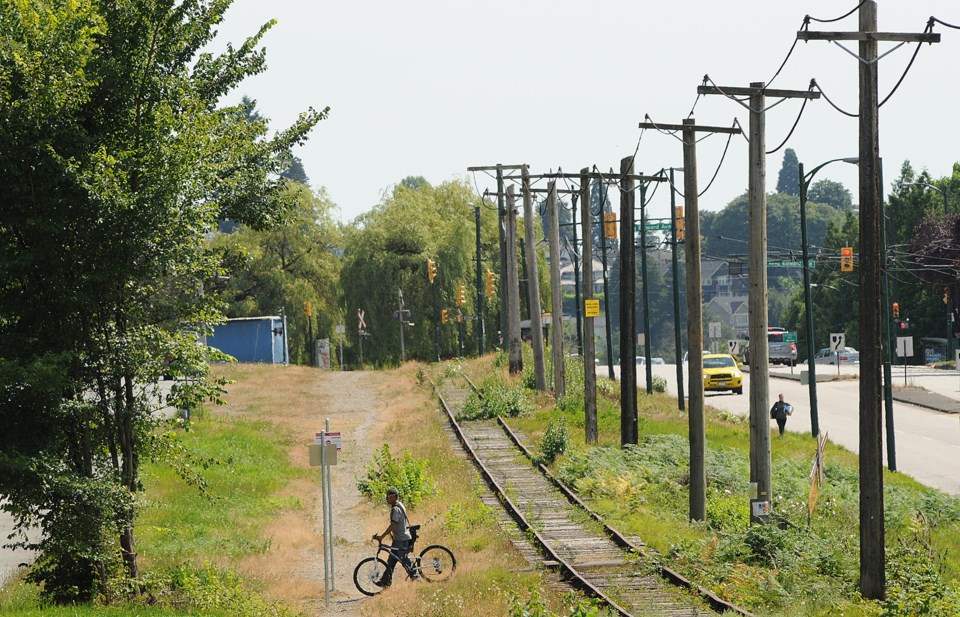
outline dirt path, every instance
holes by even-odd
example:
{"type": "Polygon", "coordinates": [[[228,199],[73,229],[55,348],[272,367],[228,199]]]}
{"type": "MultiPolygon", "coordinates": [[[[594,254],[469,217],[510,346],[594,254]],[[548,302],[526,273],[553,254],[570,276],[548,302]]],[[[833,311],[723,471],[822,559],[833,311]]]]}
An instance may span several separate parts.
{"type": "Polygon", "coordinates": [[[241,368],[231,392],[236,393],[245,388],[253,389],[244,394],[256,402],[247,408],[226,411],[290,426],[295,434],[288,451],[296,466],[309,467],[307,447],[329,417],[331,430],[343,433],[343,447],[332,473],[334,509],[335,587],[329,608],[325,606],[324,583],[322,500],[319,469],[312,469],[316,474],[295,484],[289,491],[302,499],[305,507],[286,514],[265,532],[271,539],[271,548],[265,555],[251,559],[240,565],[240,570],[254,578],[266,581],[268,595],[295,604],[311,615],[363,616],[363,596],[353,587],[352,570],[361,558],[372,554],[369,536],[386,528],[386,509],[378,507],[362,497],[357,488],[357,481],[377,446],[383,443],[391,417],[403,410],[395,403],[414,382],[410,371],[378,372],[324,372],[289,366],[281,375],[261,373],[255,368],[241,368]],[[272,394],[286,389],[284,409],[271,404],[272,394]],[[290,388],[299,388],[293,405],[289,404],[290,388]]]}

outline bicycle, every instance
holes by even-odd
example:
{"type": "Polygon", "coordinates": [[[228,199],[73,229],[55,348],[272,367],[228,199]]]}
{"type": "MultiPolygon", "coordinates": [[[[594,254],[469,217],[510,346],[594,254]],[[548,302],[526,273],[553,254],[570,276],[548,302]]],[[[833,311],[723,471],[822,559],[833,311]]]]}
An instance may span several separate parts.
{"type": "MultiPolygon", "coordinates": [[[[408,567],[403,561],[398,559],[398,565],[403,567],[409,579],[417,575],[429,582],[437,582],[449,579],[456,567],[456,560],[452,551],[448,548],[441,545],[429,545],[416,556],[412,556],[420,525],[408,527],[411,533],[411,554],[409,558],[413,567],[408,567]]],[[[358,590],[365,595],[373,596],[383,591],[384,587],[379,586],[374,583],[380,580],[387,568],[387,561],[379,556],[381,551],[399,557],[396,549],[379,541],[375,556],[365,558],[359,562],[354,571],[353,579],[358,590]]]]}

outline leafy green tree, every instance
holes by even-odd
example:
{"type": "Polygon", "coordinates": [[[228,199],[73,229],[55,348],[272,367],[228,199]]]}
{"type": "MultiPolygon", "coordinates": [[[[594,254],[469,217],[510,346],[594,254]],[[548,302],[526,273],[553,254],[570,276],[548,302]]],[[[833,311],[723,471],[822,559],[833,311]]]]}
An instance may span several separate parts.
{"type": "Polygon", "coordinates": [[[312,359],[310,332],[317,338],[333,338],[334,326],[342,322],[339,292],[339,253],[342,248],[341,232],[332,215],[335,206],[323,189],[313,192],[303,184],[288,182],[282,193],[283,199],[293,205],[283,224],[267,230],[258,230],[244,227],[229,236],[222,235],[215,239],[214,246],[223,250],[228,264],[228,276],[215,282],[216,288],[228,303],[226,314],[230,317],[245,317],[277,314],[284,307],[288,316],[290,358],[293,363],[308,364],[312,359]],[[312,315],[308,317],[304,309],[306,302],[310,302],[312,315]]]}
{"type": "Polygon", "coordinates": [[[849,190],[841,183],[827,179],[823,179],[812,184],[808,192],[808,201],[813,202],[830,205],[844,213],[851,212],[853,207],[852,196],[849,190]]]}
{"type": "MultiPolygon", "coordinates": [[[[411,311],[412,327],[405,328],[404,344],[407,358],[435,360],[434,331],[440,308],[449,310],[450,322],[440,326],[440,351],[443,356],[455,355],[457,349],[456,294],[458,285],[465,285],[467,303],[462,310],[465,317],[465,345],[475,349],[476,334],[475,309],[475,217],[472,203],[475,199],[473,189],[463,182],[447,182],[435,187],[423,182],[412,188],[401,182],[383,202],[358,219],[358,225],[346,233],[344,260],[340,278],[344,299],[348,337],[353,349],[354,364],[359,362],[356,311],[363,308],[369,336],[362,341],[364,364],[387,365],[398,363],[400,356],[399,324],[393,313],[398,309],[398,290],[402,290],[406,309],[411,311]],[[427,259],[436,261],[438,274],[433,284],[428,281],[427,259]]],[[[481,207],[481,247],[485,269],[492,269],[501,282],[496,207],[481,207]]],[[[499,307],[496,299],[485,302],[486,348],[496,339],[499,307]]]]}
{"type": "Polygon", "coordinates": [[[268,138],[264,122],[249,120],[243,106],[218,107],[219,99],[247,76],[264,70],[264,51],[255,49],[269,24],[238,48],[229,47],[219,56],[204,52],[230,3],[226,0],[183,0],[174,4],[140,0],[58,2],[0,3],[0,127],[0,289],[0,431],[0,493],[19,527],[40,526],[39,556],[30,573],[48,598],[60,602],[85,601],[117,571],[134,580],[139,574],[134,528],[137,494],[143,488],[139,462],[148,457],[172,461],[191,480],[202,484],[170,432],[155,432],[158,397],[154,386],[164,369],[162,359],[169,354],[178,360],[168,371],[200,378],[194,387],[177,386],[173,398],[176,405],[219,394],[217,385],[205,382],[205,349],[195,343],[220,317],[218,299],[204,291],[221,272],[219,256],[208,249],[206,238],[220,217],[263,228],[281,219],[285,209],[278,177],[288,153],[325,114],[309,111],[287,130],[268,138]]]}
{"type": "Polygon", "coordinates": [[[795,151],[788,147],[784,152],[782,165],[778,175],[777,192],[788,195],[799,196],[799,162],[795,151]]]}

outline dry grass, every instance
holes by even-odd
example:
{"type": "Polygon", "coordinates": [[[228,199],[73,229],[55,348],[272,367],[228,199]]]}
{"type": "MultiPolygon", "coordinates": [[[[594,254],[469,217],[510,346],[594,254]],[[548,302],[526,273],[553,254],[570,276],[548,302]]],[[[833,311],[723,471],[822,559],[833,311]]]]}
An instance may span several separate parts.
{"type": "Polygon", "coordinates": [[[478,498],[483,484],[473,467],[457,453],[443,429],[445,422],[431,389],[417,382],[418,371],[432,368],[410,362],[393,371],[330,373],[299,367],[232,365],[217,368],[234,381],[225,406],[211,413],[266,422],[289,433],[289,455],[293,466],[308,467],[307,446],[329,417],[332,429],[344,434],[344,446],[332,476],[335,502],[336,588],[330,608],[324,608],[320,474],[288,485],[282,494],[300,496],[305,507],[284,513],[263,529],[271,544],[268,552],[231,565],[251,580],[261,581],[268,596],[298,605],[308,614],[441,616],[466,615],[498,617],[509,613],[509,592],[516,591],[525,597],[535,588],[556,608],[563,603],[557,593],[542,589],[542,575],[531,571],[490,515],[476,516],[486,510],[478,498]],[[415,458],[428,460],[427,471],[439,486],[439,493],[409,512],[412,523],[424,523],[418,548],[437,543],[451,547],[458,559],[456,576],[442,584],[397,583],[378,597],[363,600],[353,586],[352,573],[356,562],[372,553],[371,535],[386,528],[387,510],[383,504],[370,502],[359,494],[356,485],[374,451],[387,442],[395,456],[407,449],[415,458]]]}

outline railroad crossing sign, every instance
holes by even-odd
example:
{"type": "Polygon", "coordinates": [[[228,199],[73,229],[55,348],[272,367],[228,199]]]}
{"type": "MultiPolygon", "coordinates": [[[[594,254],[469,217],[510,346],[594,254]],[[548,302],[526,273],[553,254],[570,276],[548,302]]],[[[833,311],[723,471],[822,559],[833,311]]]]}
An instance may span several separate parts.
{"type": "Polygon", "coordinates": [[[366,330],[366,325],[364,320],[365,312],[363,309],[358,309],[358,330],[366,330]]]}
{"type": "Polygon", "coordinates": [[[740,341],[736,340],[727,340],[728,349],[728,353],[732,355],[736,355],[740,353],[740,341]]]}
{"type": "Polygon", "coordinates": [[[830,338],[830,347],[832,351],[837,352],[842,351],[845,347],[845,333],[831,333],[830,338]]]}

